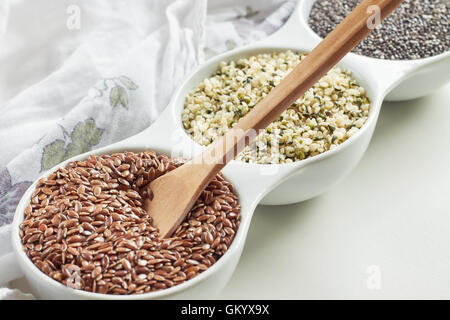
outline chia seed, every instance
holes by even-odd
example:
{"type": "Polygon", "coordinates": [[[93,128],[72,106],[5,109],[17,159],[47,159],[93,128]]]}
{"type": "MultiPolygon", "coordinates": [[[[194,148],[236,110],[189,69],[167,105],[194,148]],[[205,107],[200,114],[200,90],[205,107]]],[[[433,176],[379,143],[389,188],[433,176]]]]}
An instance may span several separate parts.
{"type": "MultiPolygon", "coordinates": [[[[382,23],[380,27],[372,31],[367,38],[354,48],[353,52],[357,54],[381,59],[398,60],[414,60],[434,56],[450,50],[449,14],[450,0],[406,0],[382,23]]],[[[336,27],[361,1],[357,0],[344,0],[340,1],[326,0],[319,0],[313,5],[309,18],[309,25],[319,36],[324,37],[336,27]]]]}

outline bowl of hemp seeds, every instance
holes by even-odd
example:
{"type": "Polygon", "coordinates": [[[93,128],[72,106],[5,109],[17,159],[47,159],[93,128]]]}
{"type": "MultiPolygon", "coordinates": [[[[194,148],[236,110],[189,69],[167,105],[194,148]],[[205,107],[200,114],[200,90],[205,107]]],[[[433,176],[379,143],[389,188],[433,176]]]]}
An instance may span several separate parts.
{"type": "MultiPolygon", "coordinates": [[[[353,160],[342,164],[339,170],[329,170],[326,166],[334,166],[333,156],[335,149],[338,154],[353,155],[360,154],[358,145],[368,142],[364,137],[372,135],[374,121],[369,121],[374,110],[371,105],[376,102],[376,108],[380,102],[375,95],[375,101],[370,101],[374,91],[369,80],[348,61],[342,61],[330,71],[265,129],[260,131],[255,141],[236,156],[233,165],[240,167],[251,175],[277,174],[294,167],[298,167],[314,162],[309,171],[299,170],[298,174],[291,175],[265,195],[259,203],[266,205],[283,205],[307,200],[323,192],[325,188],[346,174],[354,164],[353,160]],[[304,184],[304,172],[315,175],[326,176],[327,184],[304,184]],[[328,160],[322,161],[315,161],[317,157],[328,160]]],[[[176,100],[177,110],[180,114],[181,125],[188,137],[201,146],[206,146],[229,130],[278,84],[307,54],[305,50],[283,46],[270,48],[263,46],[215,58],[182,90],[176,100]]]]}
{"type": "MultiPolygon", "coordinates": [[[[286,164],[310,158],[335,148],[360,130],[369,116],[370,102],[365,89],[357,83],[350,71],[337,66],[332,69],[277,119],[258,135],[255,142],[237,155],[236,160],[256,164],[286,164]]],[[[307,55],[299,51],[287,50],[278,52],[256,54],[248,57],[221,63],[213,75],[205,79],[186,96],[181,116],[183,127],[191,138],[200,145],[207,146],[235,125],[244,116],[307,55]]]]}

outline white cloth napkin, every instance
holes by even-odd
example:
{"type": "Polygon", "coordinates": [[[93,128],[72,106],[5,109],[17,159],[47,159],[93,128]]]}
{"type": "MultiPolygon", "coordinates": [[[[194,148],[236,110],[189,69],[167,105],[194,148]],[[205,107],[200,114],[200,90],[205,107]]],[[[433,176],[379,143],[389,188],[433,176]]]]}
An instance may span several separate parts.
{"type": "MultiPolygon", "coordinates": [[[[294,9],[296,1],[276,0],[231,0],[219,1],[195,0],[87,1],[11,0],[0,2],[0,239],[0,267],[10,254],[10,224],[17,204],[25,190],[38,175],[69,157],[113,143],[140,132],[151,124],[166,106],[175,88],[199,65],[211,56],[266,36],[279,28],[294,9]]],[[[28,298],[4,287],[0,292],[0,298],[28,298]]],[[[0,270],[0,275],[5,274],[11,270],[0,270]]]]}

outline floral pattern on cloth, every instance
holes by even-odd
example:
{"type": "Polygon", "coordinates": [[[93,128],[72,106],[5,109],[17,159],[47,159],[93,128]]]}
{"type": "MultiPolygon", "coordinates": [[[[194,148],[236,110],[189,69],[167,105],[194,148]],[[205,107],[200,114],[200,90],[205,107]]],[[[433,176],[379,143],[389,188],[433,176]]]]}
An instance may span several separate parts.
{"type": "Polygon", "coordinates": [[[97,145],[100,141],[102,134],[104,130],[97,128],[94,119],[89,119],[78,123],[74,128],[70,136],[65,129],[61,127],[64,135],[68,139],[72,141],[66,145],[66,140],[58,139],[49,144],[44,147],[41,163],[41,167],[43,171],[51,168],[63,161],[79,154],[81,154],[91,150],[93,146],[97,145]]]}
{"type": "Polygon", "coordinates": [[[275,1],[276,3],[270,2],[265,6],[263,2],[253,3],[244,7],[235,8],[225,20],[218,23],[215,21],[208,26],[208,35],[204,49],[205,59],[207,60],[219,54],[264,38],[279,29],[289,17],[296,5],[296,1],[275,1]],[[224,28],[230,32],[223,32],[224,28]]]}
{"type": "Polygon", "coordinates": [[[132,81],[129,77],[122,75],[121,76],[109,78],[106,78],[96,86],[91,89],[98,92],[93,98],[99,98],[103,97],[105,93],[109,91],[109,98],[110,106],[113,107],[120,105],[125,108],[128,108],[129,102],[129,96],[127,90],[137,90],[138,88],[137,84],[132,81]]]}
{"type": "Polygon", "coordinates": [[[8,224],[12,222],[13,217],[16,207],[20,200],[22,196],[32,183],[28,181],[23,181],[15,183],[12,183],[11,178],[9,171],[5,167],[0,173],[0,226],[4,224],[8,224]]]}
{"type": "Polygon", "coordinates": [[[110,123],[115,121],[118,123],[129,118],[126,114],[133,111],[131,107],[132,93],[137,91],[139,87],[130,77],[123,75],[114,77],[104,78],[91,88],[84,99],[78,104],[77,109],[86,111],[80,113],[88,116],[86,120],[80,121],[76,120],[81,116],[79,112],[70,113],[53,127],[28,150],[9,164],[7,168],[3,169],[0,174],[0,227],[11,223],[16,207],[26,190],[39,175],[55,166],[63,161],[75,156],[92,150],[97,147],[109,144],[118,140],[111,131],[110,123]],[[39,161],[24,162],[24,158],[41,160],[39,161]],[[26,171],[23,166],[27,166],[26,171]],[[101,126],[96,123],[100,122],[101,126]]]}

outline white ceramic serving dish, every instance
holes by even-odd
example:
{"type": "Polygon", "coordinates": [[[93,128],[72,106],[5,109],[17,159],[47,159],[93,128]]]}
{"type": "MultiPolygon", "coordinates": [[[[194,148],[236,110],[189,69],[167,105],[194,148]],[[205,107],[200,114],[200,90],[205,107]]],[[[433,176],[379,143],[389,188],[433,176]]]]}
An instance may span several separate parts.
{"type": "MultiPolygon", "coordinates": [[[[244,245],[253,212],[258,203],[276,205],[302,201],[318,195],[349,173],[363,155],[371,139],[383,100],[388,92],[416,73],[427,71],[437,73],[433,66],[441,64],[440,72],[450,69],[447,53],[438,57],[425,59],[419,64],[409,64],[389,62],[349,54],[338,64],[344,68],[352,71],[355,78],[366,90],[371,102],[371,108],[368,120],[359,132],[334,149],[306,160],[288,164],[258,165],[232,161],[223,171],[225,176],[236,188],[242,208],[242,220],[233,242],[226,254],[207,270],[193,279],[169,289],[140,295],[120,296],[97,294],[71,289],[48,277],[38,270],[27,257],[22,248],[18,230],[36,183],[30,186],[18,205],[12,226],[12,240],[14,253],[2,267],[18,270],[17,275],[24,274],[35,294],[42,298],[51,299],[183,299],[210,298],[215,296],[227,283],[237,264],[244,245]]],[[[172,101],[158,120],[150,127],[139,134],[120,142],[70,159],[49,170],[44,176],[71,161],[87,158],[88,154],[102,154],[123,151],[138,151],[151,149],[170,155],[181,155],[188,157],[198,153],[203,149],[191,140],[184,130],[181,123],[181,113],[186,94],[203,79],[215,71],[220,61],[232,60],[258,53],[290,49],[308,52],[321,40],[306,26],[305,13],[311,5],[311,1],[302,1],[283,28],[266,39],[242,48],[230,51],[211,59],[182,84],[173,97],[172,101]]],[[[0,282],[8,280],[0,272],[0,282]]],[[[414,91],[420,88],[410,88],[414,91]]]]}

